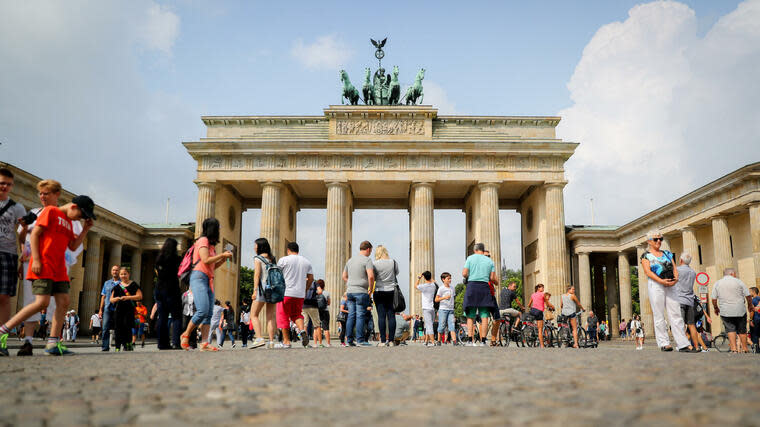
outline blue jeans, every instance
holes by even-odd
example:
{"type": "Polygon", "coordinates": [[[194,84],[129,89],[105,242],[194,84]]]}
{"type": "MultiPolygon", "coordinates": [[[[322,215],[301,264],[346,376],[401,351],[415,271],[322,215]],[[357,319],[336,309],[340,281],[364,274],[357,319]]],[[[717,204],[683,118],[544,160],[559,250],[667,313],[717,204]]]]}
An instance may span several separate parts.
{"type": "MultiPolygon", "coordinates": [[[[346,330],[346,335],[350,344],[354,342],[355,331],[365,331],[365,320],[367,313],[367,308],[369,305],[369,294],[364,292],[362,293],[351,293],[347,294],[347,299],[346,304],[348,311],[346,330]]],[[[355,339],[360,343],[365,341],[362,332],[355,339]]]]}
{"type": "Polygon", "coordinates": [[[214,300],[214,292],[210,289],[208,276],[204,273],[196,270],[191,272],[190,281],[190,289],[193,295],[196,311],[191,320],[193,324],[198,325],[204,324],[207,325],[211,323],[212,310],[211,310],[214,300]]]}
{"type": "Polygon", "coordinates": [[[225,339],[229,337],[231,341],[232,345],[234,345],[235,341],[232,329],[224,329],[222,332],[221,339],[219,343],[220,347],[224,343],[225,339]]]}
{"type": "Polygon", "coordinates": [[[114,318],[115,312],[105,308],[103,312],[102,325],[102,333],[101,337],[102,341],[102,349],[107,351],[110,347],[110,331],[114,326],[114,318]]]}
{"type": "Polygon", "coordinates": [[[394,339],[396,328],[396,321],[395,314],[393,311],[393,291],[376,291],[374,294],[374,301],[378,316],[378,323],[380,338],[381,342],[391,341],[394,339]]]}
{"type": "Polygon", "coordinates": [[[452,310],[439,309],[438,314],[438,328],[437,332],[441,335],[444,331],[444,327],[447,326],[449,332],[455,332],[455,329],[454,322],[455,324],[454,311],[452,310]]]}

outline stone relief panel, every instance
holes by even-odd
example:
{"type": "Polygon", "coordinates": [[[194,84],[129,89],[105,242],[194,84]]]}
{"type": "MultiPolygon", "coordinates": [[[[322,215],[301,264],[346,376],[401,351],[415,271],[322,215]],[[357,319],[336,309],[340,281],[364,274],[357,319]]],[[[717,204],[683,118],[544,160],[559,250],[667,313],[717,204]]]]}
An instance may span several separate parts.
{"type": "Polygon", "coordinates": [[[424,120],[419,120],[404,119],[388,120],[372,119],[350,120],[336,120],[336,134],[341,135],[424,135],[425,131],[424,120]]]}
{"type": "Polygon", "coordinates": [[[234,170],[287,169],[304,170],[319,169],[326,170],[355,169],[359,168],[369,170],[457,170],[461,171],[494,170],[498,171],[515,170],[562,171],[563,162],[561,158],[499,155],[494,157],[483,155],[470,156],[461,154],[444,155],[393,154],[355,155],[351,154],[341,155],[325,155],[303,154],[277,155],[266,154],[255,156],[213,156],[203,157],[199,164],[202,170],[234,170]]]}

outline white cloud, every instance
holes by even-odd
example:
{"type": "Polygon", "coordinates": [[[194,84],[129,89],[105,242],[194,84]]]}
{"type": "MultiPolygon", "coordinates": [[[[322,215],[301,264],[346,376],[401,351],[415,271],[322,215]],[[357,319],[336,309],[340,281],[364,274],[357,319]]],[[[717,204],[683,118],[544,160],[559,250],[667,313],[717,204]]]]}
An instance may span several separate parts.
{"type": "Polygon", "coordinates": [[[153,4],[146,10],[146,17],[143,22],[139,34],[140,40],[149,48],[161,51],[166,54],[169,54],[179,33],[180,21],[179,17],[165,7],[157,4],[153,4]]]}
{"type": "Polygon", "coordinates": [[[166,57],[178,35],[179,18],[150,0],[117,3],[95,1],[82,1],[75,7],[58,1],[5,3],[0,14],[0,62],[3,68],[0,84],[0,129],[3,138],[0,155],[3,160],[43,177],[59,179],[72,192],[90,193],[98,204],[137,222],[155,222],[162,219],[167,196],[172,200],[172,221],[193,219],[195,208],[194,164],[180,143],[183,137],[197,137],[203,130],[196,111],[175,95],[149,90],[141,71],[140,51],[153,50],[166,57]]]}
{"type": "Polygon", "coordinates": [[[345,65],[354,52],[348,45],[335,35],[326,35],[318,38],[311,43],[306,43],[300,38],[294,41],[291,50],[291,55],[309,69],[337,69],[345,65]]]}
{"type": "Polygon", "coordinates": [[[438,114],[445,115],[451,115],[458,114],[455,103],[449,99],[446,90],[438,84],[432,81],[424,80],[423,85],[424,98],[423,103],[427,105],[431,105],[438,109],[438,114]]]}
{"type": "Polygon", "coordinates": [[[655,2],[633,7],[625,21],[611,23],[600,28],[586,47],[568,85],[574,105],[560,112],[563,119],[558,128],[559,137],[582,143],[567,165],[569,183],[566,193],[567,223],[590,223],[588,197],[595,198],[597,223],[624,223],[736,168],[760,159],[760,105],[756,101],[760,95],[756,69],[760,68],[760,0],[741,3],[736,10],[718,20],[703,38],[697,35],[697,19],[693,10],[683,4],[674,2],[655,2]]]}

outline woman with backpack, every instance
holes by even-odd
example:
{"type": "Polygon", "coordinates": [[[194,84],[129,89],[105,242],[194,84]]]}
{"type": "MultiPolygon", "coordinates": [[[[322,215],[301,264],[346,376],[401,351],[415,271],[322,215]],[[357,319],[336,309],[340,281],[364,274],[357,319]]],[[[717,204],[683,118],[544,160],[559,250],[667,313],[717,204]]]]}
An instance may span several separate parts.
{"type": "Polygon", "coordinates": [[[275,335],[275,316],[277,303],[267,303],[264,293],[264,287],[267,283],[268,275],[267,273],[269,268],[276,265],[276,260],[272,252],[270,244],[266,238],[261,237],[255,240],[254,245],[254,250],[256,254],[254,258],[254,288],[255,298],[252,303],[250,315],[250,321],[256,337],[251,344],[250,349],[258,348],[266,345],[259,316],[262,309],[266,307],[265,315],[269,342],[269,347],[273,347],[273,342],[275,335]]]}
{"type": "Polygon", "coordinates": [[[190,288],[192,292],[196,311],[188,324],[187,328],[181,338],[181,347],[186,350],[190,349],[189,338],[199,324],[202,336],[200,351],[218,351],[218,348],[209,345],[207,341],[214,297],[214,271],[228,259],[232,257],[232,252],[226,251],[217,255],[214,246],[219,243],[220,224],[218,220],[212,217],[204,220],[202,224],[202,232],[200,238],[196,240],[193,246],[192,261],[192,271],[190,275],[190,288]]]}

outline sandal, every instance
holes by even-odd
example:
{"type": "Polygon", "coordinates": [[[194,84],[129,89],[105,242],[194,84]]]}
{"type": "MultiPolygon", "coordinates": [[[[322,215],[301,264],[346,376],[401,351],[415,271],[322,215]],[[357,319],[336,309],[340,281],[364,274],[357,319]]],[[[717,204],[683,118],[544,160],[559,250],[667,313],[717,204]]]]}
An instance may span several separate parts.
{"type": "Polygon", "coordinates": [[[212,346],[207,343],[203,343],[200,347],[200,351],[204,351],[217,352],[219,351],[219,348],[212,346]]]}
{"type": "Polygon", "coordinates": [[[189,342],[189,336],[185,334],[184,334],[179,338],[181,338],[180,345],[181,349],[186,350],[190,350],[191,348],[189,342]]]}

